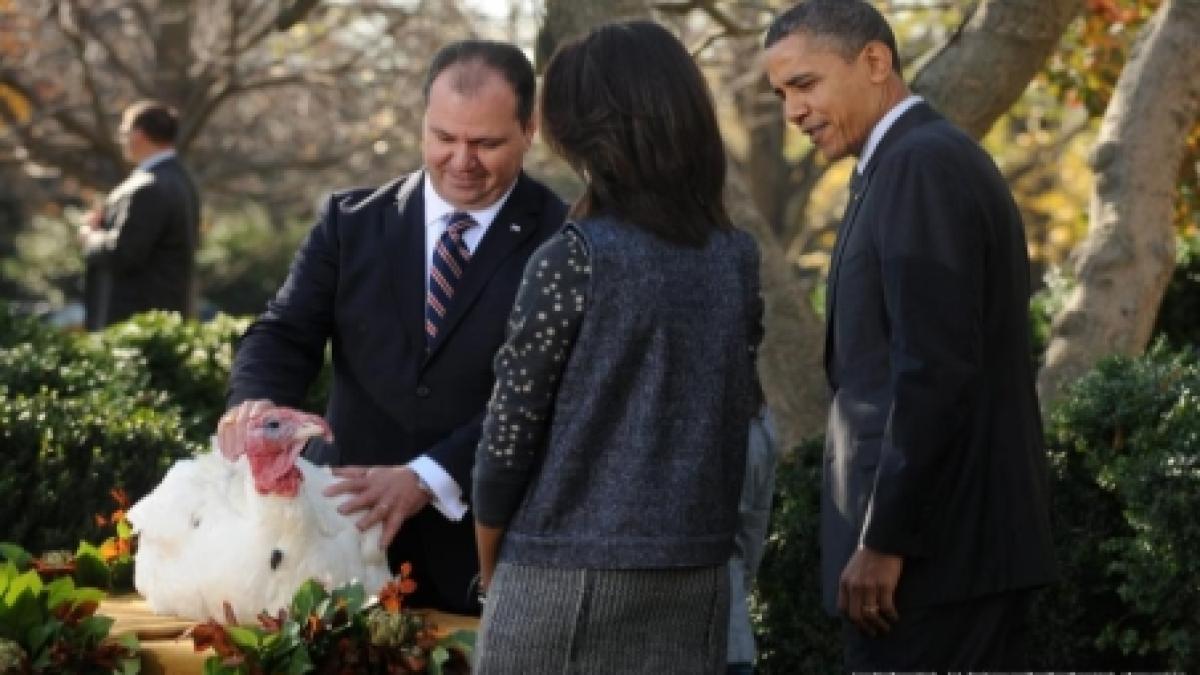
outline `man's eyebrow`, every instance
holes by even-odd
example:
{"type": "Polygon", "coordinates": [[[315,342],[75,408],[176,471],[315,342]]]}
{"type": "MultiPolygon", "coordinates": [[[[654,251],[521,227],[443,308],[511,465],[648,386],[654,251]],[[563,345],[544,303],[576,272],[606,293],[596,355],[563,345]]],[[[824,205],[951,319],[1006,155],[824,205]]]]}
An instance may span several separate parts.
{"type": "Polygon", "coordinates": [[[813,73],[803,72],[790,76],[784,83],[785,86],[790,86],[797,87],[802,86],[808,82],[817,78],[813,73]]]}
{"type": "MultiPolygon", "coordinates": [[[[486,142],[493,141],[501,141],[505,140],[506,136],[491,136],[486,135],[477,137],[467,136],[465,140],[470,143],[486,142]]],[[[430,123],[430,128],[436,135],[455,137],[459,136],[449,131],[438,127],[430,123]]]]}

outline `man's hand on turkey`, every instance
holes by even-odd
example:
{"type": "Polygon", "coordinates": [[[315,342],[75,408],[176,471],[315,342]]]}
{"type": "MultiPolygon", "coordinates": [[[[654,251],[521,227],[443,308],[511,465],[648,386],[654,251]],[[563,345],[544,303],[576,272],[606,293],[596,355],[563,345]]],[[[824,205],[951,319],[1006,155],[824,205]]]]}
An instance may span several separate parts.
{"type": "Polygon", "coordinates": [[[345,515],[361,513],[356,523],[359,529],[365,530],[378,523],[382,525],[380,544],[385,549],[392,541],[405,521],[416,514],[431,501],[431,496],[422,485],[417,475],[411,468],[404,466],[377,466],[373,467],[341,467],[333,470],[334,475],[342,480],[325,489],[324,494],[330,497],[342,494],[352,495],[339,506],[339,512],[345,515]]]}

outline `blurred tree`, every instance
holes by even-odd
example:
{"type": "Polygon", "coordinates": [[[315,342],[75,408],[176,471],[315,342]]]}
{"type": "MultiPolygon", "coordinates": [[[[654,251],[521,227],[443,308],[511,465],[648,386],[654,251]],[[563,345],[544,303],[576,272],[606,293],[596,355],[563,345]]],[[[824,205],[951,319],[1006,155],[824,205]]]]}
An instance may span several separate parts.
{"type": "Polygon", "coordinates": [[[29,163],[75,178],[84,186],[107,190],[126,173],[115,133],[120,110],[139,98],[161,98],[181,112],[180,151],[186,154],[211,203],[257,200],[270,210],[307,211],[327,186],[384,180],[414,165],[420,106],[413,104],[427,56],[448,36],[471,30],[454,2],[317,3],[310,0],[225,0],[216,3],[186,0],[3,0],[0,13],[0,154],[23,157],[29,163]]]}
{"type": "MultiPolygon", "coordinates": [[[[127,170],[115,135],[120,113],[131,102],[148,97],[164,99],[181,110],[182,124],[179,146],[201,184],[206,207],[205,236],[224,213],[244,213],[249,204],[279,231],[309,216],[325,191],[335,188],[380,183],[419,165],[420,85],[428,56],[446,40],[472,33],[456,2],[421,1],[365,3],[319,2],[305,0],[0,0],[0,168],[13,180],[8,191],[20,204],[0,226],[0,283],[6,294],[53,310],[81,293],[77,267],[64,264],[79,257],[70,228],[78,225],[79,209],[123,178],[127,170]]],[[[205,268],[200,281],[226,300],[234,287],[246,284],[278,285],[282,278],[267,277],[276,265],[260,266],[235,280],[210,276],[239,267],[215,265],[205,268]]],[[[256,242],[283,246],[285,237],[260,236],[256,242]]]]}
{"type": "Polygon", "coordinates": [[[1186,224],[1196,228],[1200,211],[1196,203],[1197,139],[1200,135],[1200,54],[1194,43],[1200,32],[1200,3],[1193,0],[1151,0],[1121,5],[1115,0],[1089,0],[1092,17],[1085,26],[1108,25],[1093,47],[1100,65],[1092,71],[1092,79],[1073,89],[1092,110],[1104,106],[1104,119],[1091,160],[1096,179],[1091,201],[1088,237],[1076,253],[1074,272],[1076,285],[1052,325],[1051,339],[1038,383],[1043,406],[1051,405],[1061,394],[1064,386],[1080,377],[1105,355],[1139,355],[1149,343],[1164,293],[1176,263],[1175,250],[1177,227],[1186,224]],[[1136,23],[1150,10],[1154,13],[1141,29],[1122,67],[1112,67],[1125,53],[1112,28],[1113,22],[1136,23]]]}

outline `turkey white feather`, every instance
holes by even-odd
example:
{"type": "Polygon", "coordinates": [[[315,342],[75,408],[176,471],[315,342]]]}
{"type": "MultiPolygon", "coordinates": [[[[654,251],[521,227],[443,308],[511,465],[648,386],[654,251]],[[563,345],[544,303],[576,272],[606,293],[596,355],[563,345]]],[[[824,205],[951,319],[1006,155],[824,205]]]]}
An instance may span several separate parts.
{"type": "Polygon", "coordinates": [[[353,520],[336,509],[349,495],[327,498],[322,491],[336,480],[328,468],[315,466],[299,455],[306,441],[314,435],[330,435],[322,418],[284,408],[272,408],[248,421],[244,448],[215,448],[211,452],[175,463],[158,486],[130,509],[127,516],[139,538],[135,564],[135,586],[154,612],[198,620],[225,620],[224,603],[230,604],[239,622],[251,622],[263,610],[273,614],[289,605],[296,588],[312,577],[332,588],[353,581],[361,582],[369,594],[377,592],[391,577],[384,551],[379,546],[380,526],[360,532],[353,520]]]}

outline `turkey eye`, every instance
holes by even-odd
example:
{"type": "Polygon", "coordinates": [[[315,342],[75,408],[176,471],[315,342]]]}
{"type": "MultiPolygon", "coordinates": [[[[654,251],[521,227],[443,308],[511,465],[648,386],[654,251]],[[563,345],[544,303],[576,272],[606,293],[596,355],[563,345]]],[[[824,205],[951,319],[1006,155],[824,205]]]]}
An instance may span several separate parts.
{"type": "Polygon", "coordinates": [[[282,551],[278,549],[273,549],[270,560],[270,568],[273,570],[277,569],[282,561],[283,555],[282,551]]]}
{"type": "Polygon", "coordinates": [[[271,420],[266,423],[266,429],[274,431],[279,429],[281,425],[278,420],[271,420]]]}

